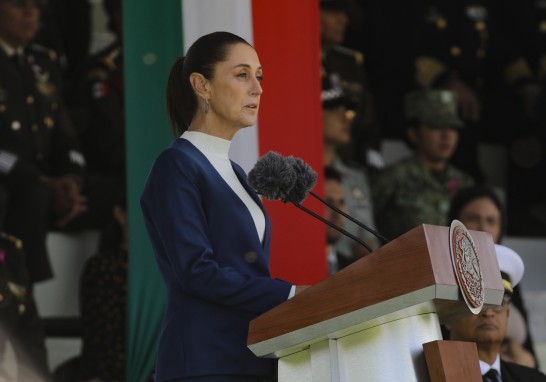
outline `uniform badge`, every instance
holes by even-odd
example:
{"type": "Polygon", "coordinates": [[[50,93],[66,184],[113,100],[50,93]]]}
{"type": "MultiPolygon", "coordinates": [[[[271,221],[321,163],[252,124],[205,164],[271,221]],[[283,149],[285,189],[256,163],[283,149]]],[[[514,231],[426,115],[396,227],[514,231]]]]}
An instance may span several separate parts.
{"type": "Polygon", "coordinates": [[[92,85],[92,94],[93,98],[98,99],[106,97],[109,93],[109,86],[107,83],[103,82],[97,82],[92,85]]]}
{"type": "Polygon", "coordinates": [[[352,187],[351,189],[351,193],[354,199],[360,202],[362,202],[366,201],[366,197],[361,189],[357,187],[352,187]]]}
{"type": "Polygon", "coordinates": [[[50,76],[49,72],[45,72],[41,70],[41,68],[36,65],[31,65],[34,75],[36,82],[36,87],[39,92],[45,96],[49,96],[56,93],[57,89],[56,85],[49,81],[50,76]]]}
{"type": "Polygon", "coordinates": [[[464,225],[459,220],[455,220],[451,223],[450,234],[450,249],[453,266],[458,282],[460,289],[469,309],[475,314],[479,313],[483,306],[485,288],[477,250],[470,234],[464,225]]]}
{"type": "Polygon", "coordinates": [[[486,21],[488,17],[488,14],[487,9],[480,5],[471,5],[466,8],[466,11],[467,17],[476,22],[482,21],[486,21]]]}

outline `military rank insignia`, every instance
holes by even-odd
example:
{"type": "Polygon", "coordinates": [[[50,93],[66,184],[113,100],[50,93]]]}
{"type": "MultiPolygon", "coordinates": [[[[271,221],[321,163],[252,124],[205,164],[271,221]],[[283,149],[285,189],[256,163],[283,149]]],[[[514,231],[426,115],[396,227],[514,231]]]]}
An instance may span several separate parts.
{"type": "Polygon", "coordinates": [[[92,86],[92,96],[93,98],[98,99],[106,97],[109,93],[109,87],[108,83],[102,82],[95,82],[92,86]]]}

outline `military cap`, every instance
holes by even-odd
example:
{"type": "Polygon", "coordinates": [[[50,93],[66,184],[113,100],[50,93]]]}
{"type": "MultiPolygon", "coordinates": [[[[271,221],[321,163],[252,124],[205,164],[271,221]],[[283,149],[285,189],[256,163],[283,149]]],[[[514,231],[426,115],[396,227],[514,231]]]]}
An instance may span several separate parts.
{"type": "Polygon", "coordinates": [[[333,11],[345,11],[351,8],[354,4],[352,0],[321,0],[320,2],[320,6],[322,10],[333,11]]]}
{"type": "Polygon", "coordinates": [[[405,116],[406,120],[411,120],[415,119],[420,122],[425,123],[433,127],[438,126],[447,126],[460,128],[465,126],[458,114],[457,102],[457,98],[454,92],[447,90],[437,90],[427,89],[425,90],[417,90],[406,94],[404,101],[405,116]]]}
{"type": "Polygon", "coordinates": [[[522,279],[524,272],[524,264],[520,256],[516,252],[509,248],[499,244],[495,244],[496,253],[505,291],[510,294],[512,293],[513,289],[522,279]]]}
{"type": "Polygon", "coordinates": [[[324,109],[334,109],[340,106],[345,106],[349,109],[354,109],[356,105],[351,101],[350,97],[346,94],[341,86],[341,79],[338,73],[331,73],[328,75],[324,75],[322,79],[322,89],[321,98],[324,109]]]}

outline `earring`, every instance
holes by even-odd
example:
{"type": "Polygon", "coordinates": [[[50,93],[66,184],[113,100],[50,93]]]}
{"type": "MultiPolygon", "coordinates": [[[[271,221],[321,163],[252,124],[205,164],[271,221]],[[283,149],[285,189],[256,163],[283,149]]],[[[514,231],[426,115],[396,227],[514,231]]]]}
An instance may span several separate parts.
{"type": "Polygon", "coordinates": [[[207,114],[209,109],[209,101],[207,98],[204,106],[204,113],[207,114]]]}

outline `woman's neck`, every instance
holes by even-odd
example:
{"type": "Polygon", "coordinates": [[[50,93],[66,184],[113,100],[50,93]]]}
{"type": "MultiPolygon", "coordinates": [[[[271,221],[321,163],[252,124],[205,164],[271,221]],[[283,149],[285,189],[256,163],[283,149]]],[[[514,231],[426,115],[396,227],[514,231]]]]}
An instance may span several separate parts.
{"type": "Polygon", "coordinates": [[[218,116],[213,113],[211,113],[205,117],[204,113],[198,112],[192,121],[187,131],[194,131],[199,132],[231,141],[237,132],[241,127],[230,126],[225,120],[221,120],[218,116]]]}

